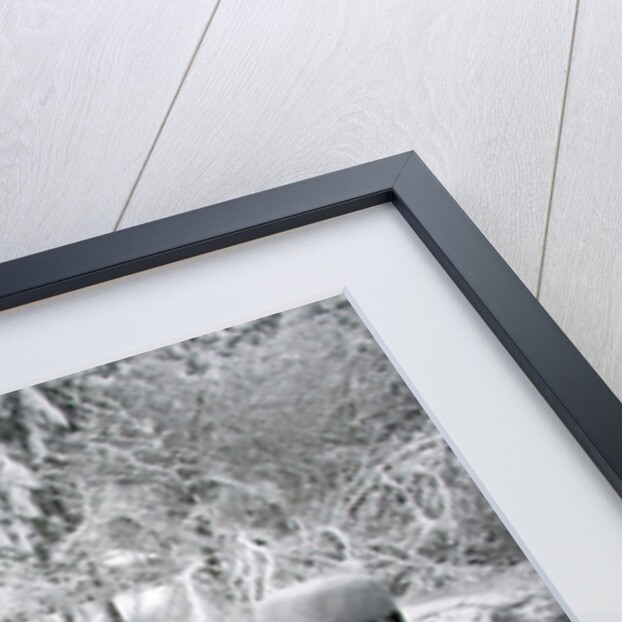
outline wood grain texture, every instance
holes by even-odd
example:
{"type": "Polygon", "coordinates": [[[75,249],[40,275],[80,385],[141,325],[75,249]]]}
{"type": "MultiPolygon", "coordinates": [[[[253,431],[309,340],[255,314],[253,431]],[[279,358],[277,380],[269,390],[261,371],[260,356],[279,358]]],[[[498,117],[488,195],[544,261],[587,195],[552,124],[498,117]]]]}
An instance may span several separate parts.
{"type": "Polygon", "coordinates": [[[4,0],[0,5],[0,261],[112,230],[120,214],[214,7],[214,0],[186,0],[180,4],[158,0],[130,0],[123,2],[92,0],[58,0],[52,1],[4,0]]]}
{"type": "Polygon", "coordinates": [[[123,219],[123,227],[414,148],[530,287],[536,283],[573,19],[574,0],[512,2],[492,0],[474,3],[445,0],[363,0],[328,1],[223,0],[123,219]]]}
{"type": "Polygon", "coordinates": [[[622,399],[622,126],[619,121],[622,104],[622,48],[619,41],[622,28],[622,5],[614,0],[603,0],[599,2],[582,2],[579,10],[563,130],[542,275],[541,302],[618,396],[622,399]]]}

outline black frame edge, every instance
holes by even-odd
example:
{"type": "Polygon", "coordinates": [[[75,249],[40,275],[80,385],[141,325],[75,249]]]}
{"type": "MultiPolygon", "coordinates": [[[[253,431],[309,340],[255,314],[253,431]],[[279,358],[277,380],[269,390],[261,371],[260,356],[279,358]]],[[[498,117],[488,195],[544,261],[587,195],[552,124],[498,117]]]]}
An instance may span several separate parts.
{"type": "Polygon", "coordinates": [[[212,205],[45,251],[0,264],[0,311],[198,255],[390,201],[394,181],[410,156],[408,152],[212,205]]]}
{"type": "Polygon", "coordinates": [[[622,404],[561,329],[417,155],[413,152],[397,179],[393,189],[393,201],[399,211],[444,269],[617,492],[622,498],[622,404]]]}

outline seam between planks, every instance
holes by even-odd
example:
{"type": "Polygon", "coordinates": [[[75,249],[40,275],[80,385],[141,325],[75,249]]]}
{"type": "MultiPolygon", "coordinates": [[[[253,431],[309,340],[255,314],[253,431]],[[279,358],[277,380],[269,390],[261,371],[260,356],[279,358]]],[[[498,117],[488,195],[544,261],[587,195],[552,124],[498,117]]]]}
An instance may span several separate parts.
{"type": "Polygon", "coordinates": [[[567,104],[571,68],[575,43],[579,11],[580,0],[576,0],[572,28],[564,86],[562,100],[555,150],[551,181],[543,230],[539,267],[535,289],[535,295],[537,299],[540,299],[543,275],[551,217],[552,206],[554,195],[561,144],[562,135],[567,104]]]}
{"type": "Polygon", "coordinates": [[[118,230],[126,213],[133,196],[165,126],[196,58],[220,5],[222,0],[217,0],[195,47],[188,63],[183,73],[179,84],[167,109],[141,167],[129,193],[127,198],[114,226],[113,231],[118,230]]]}

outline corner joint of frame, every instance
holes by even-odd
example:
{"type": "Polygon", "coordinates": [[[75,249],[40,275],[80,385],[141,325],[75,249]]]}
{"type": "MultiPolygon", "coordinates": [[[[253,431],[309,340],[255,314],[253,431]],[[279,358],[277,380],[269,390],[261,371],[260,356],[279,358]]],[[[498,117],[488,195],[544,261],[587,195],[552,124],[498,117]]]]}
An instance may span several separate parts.
{"type": "Polygon", "coordinates": [[[416,156],[414,149],[403,153],[404,159],[400,166],[398,171],[392,184],[390,190],[391,198],[392,202],[395,196],[394,190],[396,185],[406,166],[411,159],[416,156]]]}

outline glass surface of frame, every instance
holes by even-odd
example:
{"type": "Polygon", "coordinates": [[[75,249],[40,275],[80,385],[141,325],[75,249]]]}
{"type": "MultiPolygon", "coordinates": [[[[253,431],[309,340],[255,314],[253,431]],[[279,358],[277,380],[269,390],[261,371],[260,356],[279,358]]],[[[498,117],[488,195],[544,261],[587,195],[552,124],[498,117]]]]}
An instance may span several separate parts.
{"type": "Polygon", "coordinates": [[[619,620],[618,561],[622,556],[622,519],[619,500],[599,473],[412,232],[406,228],[391,208],[379,207],[128,278],[6,313],[0,323],[2,393],[10,391],[333,295],[345,293],[411,389],[465,463],[468,470],[568,611],[579,620],[619,620]]]}

